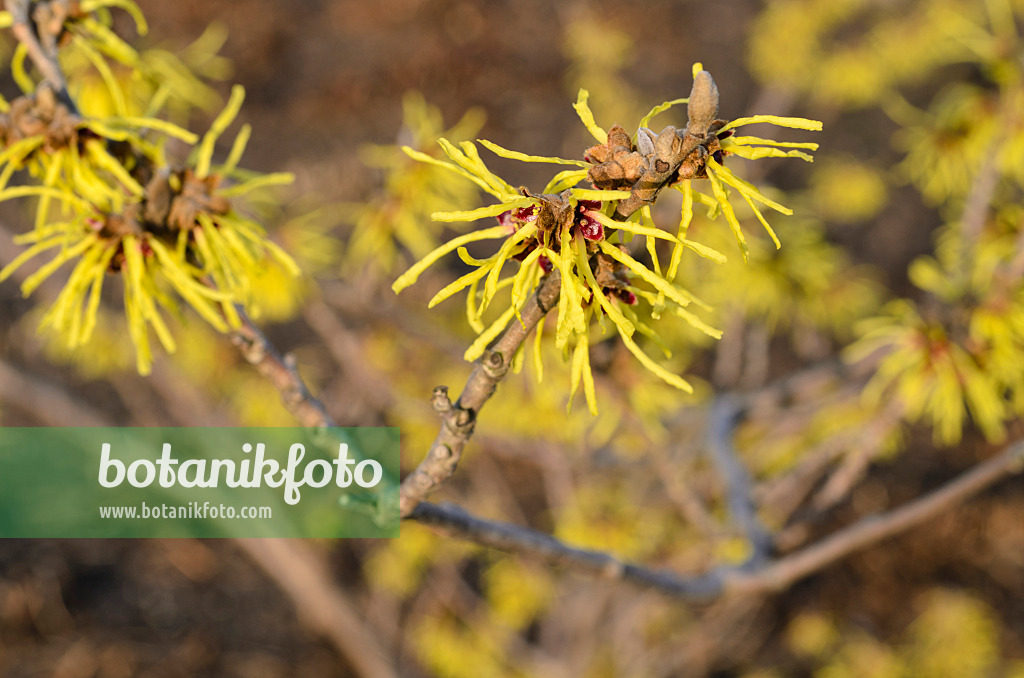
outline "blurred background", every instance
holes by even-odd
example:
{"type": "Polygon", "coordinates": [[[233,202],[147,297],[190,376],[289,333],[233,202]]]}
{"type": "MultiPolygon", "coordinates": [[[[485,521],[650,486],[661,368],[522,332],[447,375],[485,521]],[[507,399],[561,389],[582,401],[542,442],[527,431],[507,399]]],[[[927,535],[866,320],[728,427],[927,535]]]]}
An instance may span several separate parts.
{"type": "MultiPolygon", "coordinates": [[[[856,519],[913,500],[1022,434],[1014,414],[1002,418],[1002,438],[962,414],[952,436],[926,405],[913,417],[895,399],[860,397],[871,373],[842,361],[864,329],[896,316],[886,302],[904,296],[924,310],[936,293],[911,272],[961,218],[979,172],[999,174],[982,227],[1004,237],[1022,231],[1019,178],[1024,161],[1021,0],[503,1],[144,0],[150,32],[139,38],[127,16],[115,11],[114,30],[141,49],[177,56],[206,83],[187,120],[190,130],[204,131],[236,82],[247,90],[239,120],[254,126],[244,167],[295,173],[295,185],[250,208],[308,275],[297,281],[272,268],[260,282],[263,302],[257,321],[280,350],[296,355],[299,369],[339,424],[401,426],[404,469],[414,468],[437,431],[429,393],[440,383],[457,393],[471,370],[461,355],[475,336],[457,299],[426,312],[428,299],[461,272],[458,261],[435,267],[397,298],[389,285],[409,264],[466,226],[431,223],[429,213],[488,204],[471,184],[401,154],[403,144],[437,155],[436,138],[485,139],[529,154],[578,158],[593,143],[571,106],[582,86],[601,127],[619,123],[631,132],[651,106],[689,94],[695,61],[716,77],[723,119],[766,113],[821,119],[824,132],[751,128],[750,134],[822,145],[812,165],[791,158],[726,163],[796,212],[769,217],[784,246],[777,254],[750,215],[742,213],[753,256],[743,264],[724,220],[696,219],[689,236],[730,256],[728,265],[684,260],[682,283],[712,306],[701,318],[727,332],[719,344],[666,317],[656,327],[672,353],[664,363],[696,384],[695,395],[682,394],[641,369],[617,341],[598,343],[592,354],[601,413],[592,417],[580,401],[568,411],[568,368],[546,343],[543,382],[530,365],[507,379],[483,413],[460,471],[438,496],[487,517],[522,524],[653,567],[692,573],[745,558],[748,546],[724,507],[721,480],[704,452],[704,425],[712,392],[742,392],[752,407],[736,438],[765,520],[784,554],[856,519]]],[[[409,522],[398,540],[258,544],[225,540],[0,542],[0,675],[116,678],[132,676],[391,676],[747,676],[1024,676],[1024,524],[1019,480],[1011,480],[916,530],[864,550],[776,595],[693,606],[625,584],[599,581],[447,538],[409,522]]],[[[16,277],[0,285],[0,423],[6,426],[294,425],[276,390],[249,367],[226,337],[186,316],[177,325],[178,352],[157,357],[151,376],[139,377],[119,308],[112,303],[91,344],[71,352],[36,328],[53,288],[22,298],[16,277]]],[[[487,165],[513,185],[542,189],[551,169],[487,156],[487,165]]],[[[23,206],[5,203],[0,211],[0,264],[20,251],[10,239],[30,217],[23,206]]],[[[680,200],[660,200],[654,219],[674,231],[680,200]]],[[[685,124],[684,109],[676,107],[652,125],[685,124]]],[[[85,77],[73,92],[88,114],[91,91],[85,77]]],[[[10,100],[18,91],[7,75],[1,91],[10,100]]]]}

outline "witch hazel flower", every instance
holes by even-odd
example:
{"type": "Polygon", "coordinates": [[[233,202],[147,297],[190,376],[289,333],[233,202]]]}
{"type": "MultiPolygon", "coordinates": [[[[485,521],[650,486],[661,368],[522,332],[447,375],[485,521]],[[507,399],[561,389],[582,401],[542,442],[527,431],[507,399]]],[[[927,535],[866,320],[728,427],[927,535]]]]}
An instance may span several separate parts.
{"type": "Polygon", "coordinates": [[[536,220],[536,206],[528,206],[512,210],[507,210],[496,216],[496,218],[499,224],[508,228],[510,233],[513,233],[525,224],[536,220]]]}
{"type": "Polygon", "coordinates": [[[586,240],[595,241],[604,239],[604,230],[600,221],[599,212],[602,202],[594,200],[579,200],[577,207],[577,215],[574,221],[574,225],[578,228],[579,232],[586,240]]]}
{"type": "MultiPolygon", "coordinates": [[[[428,303],[431,307],[461,291],[467,290],[466,317],[479,336],[466,352],[466,360],[476,360],[519,313],[547,275],[560,275],[560,290],[554,329],[556,346],[564,350],[572,364],[570,403],[581,382],[588,406],[596,414],[596,390],[588,359],[592,328],[614,328],[623,344],[645,368],[682,391],[693,391],[687,381],[648,356],[634,338],[640,327],[646,336],[656,336],[648,322],[667,311],[716,339],[722,334],[689,309],[708,307],[674,282],[686,251],[720,263],[727,260],[723,254],[686,238],[696,201],[709,207],[709,218],[724,214],[746,258],[746,241],[729,197],[737,191],[777,244],[777,240],[757,205],[792,213],[723,166],[726,156],[812,158],[803,151],[817,149],[816,143],[773,141],[734,133],[742,125],[764,122],[807,130],[821,129],[818,121],[762,115],[728,121],[718,118],[718,89],[710,75],[696,64],[691,98],[670,101],[653,108],[641,121],[635,137],[616,124],[607,130],[598,126],[582,89],[574,106],[582,122],[599,143],[583,152],[581,160],[527,155],[481,139],[478,143],[501,158],[563,166],[539,193],[513,186],[487,169],[475,143],[439,141],[448,161],[403,148],[411,157],[443,167],[471,181],[498,201],[493,205],[467,211],[433,213],[434,220],[467,223],[494,216],[498,224],[459,235],[421,259],[393,283],[396,293],[415,282],[424,271],[452,252],[473,269],[441,289],[428,303]],[[655,225],[650,206],[664,188],[674,188],[683,194],[682,217],[674,234],[655,225]],[[657,134],[647,127],[653,117],[680,103],[688,104],[688,123],[684,128],[667,127],[657,134]],[[484,239],[501,241],[492,255],[484,259],[472,257],[465,246],[484,239]],[[503,310],[485,324],[483,315],[500,297],[503,310]],[[710,195],[693,187],[700,179],[711,183],[710,195]],[[669,247],[668,262],[660,261],[659,242],[669,247]]],[[[539,377],[543,371],[539,349],[544,323],[540,323],[535,338],[534,360],[539,377]]]]}

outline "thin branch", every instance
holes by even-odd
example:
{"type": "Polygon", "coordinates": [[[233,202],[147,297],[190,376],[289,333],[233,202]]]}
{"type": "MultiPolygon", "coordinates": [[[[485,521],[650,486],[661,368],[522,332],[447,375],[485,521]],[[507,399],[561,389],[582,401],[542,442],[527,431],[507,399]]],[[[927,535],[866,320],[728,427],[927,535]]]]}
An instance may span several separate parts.
{"type": "Polygon", "coordinates": [[[398,303],[398,298],[389,293],[383,293],[376,287],[366,291],[360,286],[362,282],[346,282],[339,280],[317,280],[318,286],[326,305],[344,318],[353,322],[380,324],[410,340],[415,340],[431,346],[455,360],[462,360],[465,348],[459,341],[453,338],[444,323],[431,315],[413,313],[398,303]]]}
{"type": "MultiPolygon", "coordinates": [[[[293,602],[298,613],[311,629],[329,640],[357,676],[364,678],[392,678],[398,675],[382,644],[355,611],[356,604],[335,582],[323,562],[306,541],[297,539],[249,539],[237,538],[233,540],[293,602]]],[[[38,375],[30,375],[0,360],[0,402],[19,408],[42,424],[54,426],[76,426],[108,427],[114,424],[105,413],[96,411],[60,386],[52,386],[42,381],[38,375]]]]}
{"type": "Polygon", "coordinates": [[[476,364],[459,398],[454,404],[448,399],[446,386],[435,389],[433,402],[435,409],[442,417],[442,425],[424,460],[402,483],[400,493],[400,512],[403,517],[410,515],[414,508],[430,493],[450,478],[460,461],[466,444],[472,435],[478,412],[494,393],[498,384],[510,368],[514,355],[527,336],[557,302],[560,292],[561,280],[557,271],[553,271],[543,282],[521,311],[521,320],[512,320],[503,333],[476,364]]]}
{"type": "Polygon", "coordinates": [[[62,386],[49,384],[41,375],[27,373],[16,367],[0,360],[0,401],[33,417],[43,426],[85,426],[94,427],[111,425],[105,415],[79,400],[71,397],[62,386]]]}
{"type": "Polygon", "coordinates": [[[997,140],[985,151],[983,163],[974,178],[961,215],[960,229],[963,240],[960,263],[961,276],[969,277],[972,255],[974,254],[977,242],[984,228],[989,211],[993,195],[998,185],[1000,174],[996,159],[998,155],[998,146],[1004,135],[998,135],[997,140]]]}
{"type": "Polygon", "coordinates": [[[12,17],[12,33],[19,42],[25,46],[28,55],[47,83],[52,87],[58,98],[74,115],[78,115],[78,109],[68,92],[65,78],[57,57],[57,43],[64,30],[64,22],[71,14],[71,0],[53,0],[37,3],[33,8],[30,0],[6,0],[5,4],[12,17]]]}
{"type": "Polygon", "coordinates": [[[1015,282],[1024,277],[1024,219],[1021,219],[1018,225],[1018,231],[1014,243],[1014,247],[1015,255],[1006,267],[1005,272],[1005,280],[1015,282]]]}
{"type": "Polygon", "coordinates": [[[163,401],[167,414],[184,426],[227,426],[238,425],[237,418],[225,409],[221,403],[215,402],[201,389],[178,370],[176,365],[167,360],[161,360],[154,363],[154,368],[147,380],[153,390],[163,401]]]}
{"type": "Polygon", "coordinates": [[[313,396],[298,372],[296,362],[291,355],[282,356],[270,341],[252,322],[242,309],[238,308],[239,315],[242,319],[242,326],[231,334],[232,341],[238,348],[247,361],[281,393],[284,405],[305,427],[330,427],[336,425],[321,402],[313,396]]]}
{"type": "MultiPolygon", "coordinates": [[[[860,430],[850,430],[835,435],[809,448],[798,463],[785,474],[765,482],[755,489],[754,498],[758,505],[772,516],[773,521],[782,524],[788,524],[791,517],[805,502],[838,459],[842,457],[860,435],[860,430]]],[[[791,540],[792,535],[805,530],[805,524],[784,529],[775,535],[775,547],[781,550],[792,550],[796,545],[791,540]]]]}
{"type": "Polygon", "coordinates": [[[717,397],[711,406],[707,435],[707,445],[719,474],[725,482],[729,509],[732,519],[744,531],[752,550],[744,568],[755,568],[764,563],[771,554],[773,542],[771,535],[758,518],[756,506],[753,499],[753,492],[750,474],[740,460],[733,444],[733,436],[735,428],[743,414],[743,409],[738,399],[726,395],[717,397]]]}
{"type": "Polygon", "coordinates": [[[321,299],[317,298],[308,303],[303,310],[303,317],[309,325],[318,335],[334,361],[343,372],[348,382],[360,384],[360,397],[372,408],[385,410],[392,404],[393,394],[386,379],[368,364],[358,335],[343,323],[338,314],[321,299]]]}
{"type": "Polygon", "coordinates": [[[460,507],[450,504],[439,505],[423,501],[413,511],[409,518],[423,524],[438,528],[451,535],[501,550],[536,558],[548,564],[592,575],[603,579],[628,581],[692,600],[711,600],[722,593],[722,581],[718,575],[712,574],[690,578],[682,577],[670,572],[661,572],[623,562],[606,552],[575,548],[546,533],[507,523],[487,520],[473,515],[460,507]]]}
{"type": "Polygon", "coordinates": [[[1017,442],[996,456],[978,465],[937,489],[896,509],[866,517],[801,550],[756,568],[719,567],[704,574],[687,577],[670,571],[660,571],[624,562],[605,552],[574,548],[548,534],[518,526],[479,518],[455,506],[420,503],[408,518],[440,529],[451,535],[501,550],[539,559],[546,563],[608,579],[625,581],[694,602],[707,602],[728,594],[761,595],[785,589],[800,580],[833,564],[851,554],[923,523],[953,508],[999,481],[1024,470],[1024,442],[1017,442]]]}
{"type": "Polygon", "coordinates": [[[656,475],[668,500],[677,506],[682,516],[700,532],[709,542],[719,539],[723,533],[702,499],[694,489],[692,478],[685,478],[679,471],[678,465],[674,459],[660,449],[652,449],[651,461],[656,475]]]}
{"type": "Polygon", "coordinates": [[[743,346],[745,330],[745,324],[740,312],[733,312],[726,321],[727,325],[721,337],[715,346],[712,373],[712,383],[719,388],[735,388],[739,382],[742,371],[743,361],[743,346]]]}
{"type": "Polygon", "coordinates": [[[324,562],[306,540],[273,538],[267,539],[237,538],[235,543],[272,578],[293,602],[300,617],[313,630],[329,640],[350,665],[355,674],[363,678],[396,678],[399,674],[388,653],[368,630],[353,601],[338,587],[324,562]]]}
{"type": "Polygon", "coordinates": [[[853,441],[850,452],[842,464],[829,478],[823,487],[816,493],[811,503],[816,510],[821,512],[831,508],[848,497],[853,487],[865,476],[870,465],[884,451],[886,440],[899,426],[902,420],[905,408],[900,400],[894,400],[889,407],[863,426],[857,440],[853,441]]]}
{"type": "Polygon", "coordinates": [[[771,335],[764,323],[757,322],[749,324],[744,341],[744,355],[742,376],[738,384],[741,389],[753,389],[762,385],[766,382],[769,372],[771,335]]]}
{"type": "Polygon", "coordinates": [[[1019,441],[1004,449],[1001,453],[979,464],[937,489],[894,510],[866,517],[824,539],[785,557],[765,568],[755,576],[735,582],[733,588],[738,591],[770,591],[784,589],[799,580],[840,560],[850,554],[914,527],[955,507],[997,482],[1024,470],[1024,442],[1019,441]]]}

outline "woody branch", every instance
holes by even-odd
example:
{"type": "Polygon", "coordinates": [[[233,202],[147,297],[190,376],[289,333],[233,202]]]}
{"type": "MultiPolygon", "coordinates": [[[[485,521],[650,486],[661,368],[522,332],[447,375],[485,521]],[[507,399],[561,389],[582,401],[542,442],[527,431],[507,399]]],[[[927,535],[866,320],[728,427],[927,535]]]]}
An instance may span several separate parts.
{"type": "MultiPolygon", "coordinates": [[[[511,320],[503,333],[477,363],[458,399],[452,404],[447,395],[447,386],[435,389],[433,404],[442,419],[440,430],[422,462],[402,483],[400,493],[400,515],[409,517],[417,505],[452,476],[472,435],[476,419],[481,408],[493,394],[510,367],[513,356],[533,329],[557,303],[561,288],[558,271],[551,271],[521,312],[521,319],[511,320]]],[[[610,133],[607,146],[612,156],[592,169],[591,178],[598,187],[623,186],[623,181],[631,190],[630,197],[619,202],[612,218],[623,222],[643,206],[653,203],[660,192],[675,178],[694,176],[709,156],[708,145],[717,142],[712,123],[718,113],[718,91],[713,79],[705,70],[696,74],[688,108],[688,126],[681,130],[667,126],[658,136],[643,129],[638,135],[638,148],[634,151],[628,137],[621,143],[610,133]],[[625,144],[621,153],[615,150],[615,143],[625,144]],[[614,177],[607,176],[610,169],[617,173],[614,177]]]]}

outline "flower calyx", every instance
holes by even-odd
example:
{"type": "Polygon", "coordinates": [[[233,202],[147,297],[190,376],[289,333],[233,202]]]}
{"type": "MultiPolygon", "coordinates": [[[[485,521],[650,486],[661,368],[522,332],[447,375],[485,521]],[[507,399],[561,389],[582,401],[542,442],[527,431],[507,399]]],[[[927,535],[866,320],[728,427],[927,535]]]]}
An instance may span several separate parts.
{"type": "Polygon", "coordinates": [[[521,187],[520,191],[524,196],[538,200],[537,204],[532,208],[533,212],[529,221],[536,221],[540,231],[546,233],[559,233],[564,224],[573,222],[575,209],[570,200],[571,191],[565,190],[558,194],[534,194],[525,187],[521,187]]]}
{"type": "Polygon", "coordinates": [[[198,225],[198,219],[200,214],[225,215],[231,210],[231,204],[227,198],[214,194],[220,183],[220,175],[212,174],[202,177],[197,177],[191,168],[163,168],[156,173],[146,185],[146,196],[141,215],[150,230],[158,231],[162,230],[177,231],[188,230],[198,225]]]}
{"type": "MultiPolygon", "coordinates": [[[[597,284],[601,286],[603,292],[606,296],[615,297],[629,305],[636,305],[638,301],[635,293],[628,289],[632,285],[628,269],[620,262],[601,252],[597,252],[594,256],[595,268],[594,274],[597,284]]],[[[619,245],[620,250],[624,249],[619,245]]]]}
{"type": "MultiPolygon", "coordinates": [[[[147,256],[153,252],[146,245],[145,234],[164,238],[181,231],[187,231],[200,226],[199,215],[204,214],[216,216],[227,214],[232,207],[227,198],[213,194],[219,183],[219,176],[213,174],[203,178],[196,178],[192,170],[187,168],[170,169],[165,167],[155,173],[145,186],[144,200],[126,206],[122,212],[106,214],[100,219],[91,220],[94,230],[100,237],[117,242],[128,236],[142,238],[143,254],[147,256]]],[[[119,271],[125,259],[120,250],[110,263],[109,272],[114,273],[119,271]]]]}
{"type": "Polygon", "coordinates": [[[5,148],[23,139],[39,136],[45,136],[44,150],[49,153],[68,147],[77,142],[80,132],[81,119],[59,100],[57,95],[49,84],[41,84],[33,96],[22,96],[11,101],[10,108],[6,113],[0,114],[0,142],[5,148]]]}
{"type": "Polygon", "coordinates": [[[596,188],[604,190],[630,190],[643,173],[646,160],[645,155],[635,149],[628,133],[620,125],[614,125],[608,132],[608,140],[606,144],[591,147],[585,153],[584,160],[596,164],[588,171],[588,178],[596,188]]]}
{"type": "Polygon", "coordinates": [[[568,226],[571,234],[578,232],[586,241],[596,241],[604,239],[604,229],[598,216],[602,203],[598,200],[575,199],[569,189],[557,194],[534,194],[524,187],[519,190],[524,196],[537,200],[537,204],[503,213],[497,217],[500,224],[513,226],[514,230],[527,223],[536,222],[539,232],[543,234],[553,234],[553,238],[548,235],[542,235],[542,241],[549,242],[559,239],[564,226],[568,226]]]}

